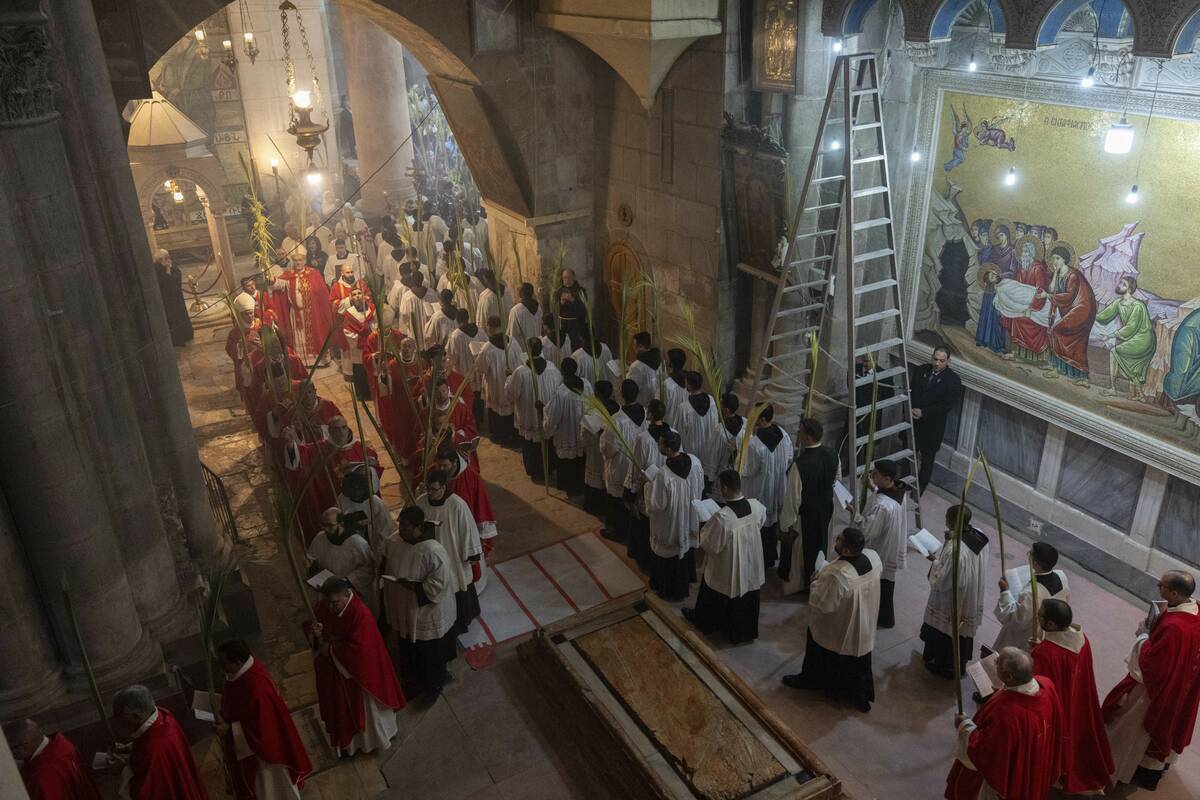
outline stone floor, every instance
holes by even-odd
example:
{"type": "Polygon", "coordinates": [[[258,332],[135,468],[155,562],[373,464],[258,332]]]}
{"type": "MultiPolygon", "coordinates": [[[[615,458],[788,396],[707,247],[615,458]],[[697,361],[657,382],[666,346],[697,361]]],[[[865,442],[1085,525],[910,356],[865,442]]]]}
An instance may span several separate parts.
{"type": "MultiPolygon", "coordinates": [[[[451,668],[457,678],[431,710],[401,713],[401,734],[388,753],[337,763],[321,738],[309,658],[297,624],[302,615],[294,580],[268,524],[267,483],[256,440],[232,387],[232,374],[223,349],[226,329],[202,329],[193,344],[179,351],[179,362],[203,461],[223,477],[251,558],[243,570],[253,588],[263,631],[255,652],[268,663],[298,721],[319,771],[305,787],[304,798],[410,798],[455,800],[505,798],[606,798],[593,773],[556,729],[516,659],[513,641],[498,647],[495,666],[474,672],[460,658],[451,668]]],[[[897,576],[897,627],[879,634],[874,654],[877,702],[868,716],[780,686],[780,676],[799,669],[803,656],[806,607],[800,600],[780,598],[775,582],[764,588],[759,640],[733,648],[713,640],[713,648],[827,764],[854,797],[940,798],[953,747],[953,685],[929,675],[920,664],[918,632],[926,596],[925,561],[910,551],[907,567],[897,576]]],[[[491,559],[497,564],[599,527],[596,519],[524,478],[518,454],[483,443],[479,453],[501,530],[491,559]]],[[[1106,692],[1124,673],[1124,662],[1143,603],[1068,562],[1074,609],[1092,643],[1100,692],[1106,692]]],[[[1193,748],[1169,773],[1154,796],[1176,800],[1200,797],[1200,748],[1193,748]]],[[[349,397],[335,368],[316,372],[321,392],[349,411],[349,397]]],[[[221,796],[218,764],[208,741],[196,744],[215,796],[221,796]]],[[[926,521],[942,518],[947,499],[931,491],[924,498],[926,521]]],[[[385,474],[384,497],[395,504],[402,494],[393,470],[385,474]]],[[[1024,557],[1025,547],[1006,535],[1009,567],[1024,557]]],[[[976,640],[989,644],[999,626],[989,619],[976,640]]],[[[1114,797],[1150,797],[1150,793],[1121,789],[1114,797]]],[[[992,546],[993,575],[999,575],[999,552],[992,546]]],[[[988,588],[989,608],[999,591],[993,582],[988,588]]]]}

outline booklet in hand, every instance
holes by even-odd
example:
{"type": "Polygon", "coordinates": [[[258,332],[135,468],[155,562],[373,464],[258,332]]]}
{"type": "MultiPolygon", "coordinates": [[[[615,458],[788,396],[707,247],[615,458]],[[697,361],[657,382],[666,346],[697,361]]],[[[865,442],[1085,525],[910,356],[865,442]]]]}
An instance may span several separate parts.
{"type": "Polygon", "coordinates": [[[1005,570],[1004,577],[1008,584],[1008,591],[1015,597],[1019,597],[1024,588],[1030,583],[1030,569],[1028,565],[1023,565],[1005,570]]]}
{"type": "Polygon", "coordinates": [[[692,500],[691,505],[695,516],[700,524],[707,523],[715,514],[719,512],[720,508],[716,501],[710,498],[699,500],[692,500]]]}
{"type": "Polygon", "coordinates": [[[979,660],[968,663],[966,670],[967,674],[972,680],[981,697],[988,697],[996,691],[1003,685],[997,674],[996,665],[999,653],[993,653],[979,660]]]}
{"type": "Polygon", "coordinates": [[[942,542],[925,528],[922,528],[914,534],[908,537],[910,543],[916,551],[925,557],[936,555],[942,547],[942,542]]]}
{"type": "Polygon", "coordinates": [[[319,591],[326,580],[336,576],[326,568],[308,578],[306,581],[311,587],[319,591]]]}
{"type": "Polygon", "coordinates": [[[823,550],[817,554],[815,562],[815,572],[820,572],[823,568],[829,564],[827,559],[823,550]]]}
{"type": "Polygon", "coordinates": [[[853,495],[841,481],[835,481],[833,485],[833,491],[839,507],[843,508],[848,504],[853,503],[853,495]]]}
{"type": "Polygon", "coordinates": [[[199,720],[207,722],[215,722],[215,711],[220,708],[221,702],[221,694],[213,694],[213,705],[209,704],[209,695],[207,691],[198,690],[193,693],[193,698],[192,707],[194,716],[199,720]]]}

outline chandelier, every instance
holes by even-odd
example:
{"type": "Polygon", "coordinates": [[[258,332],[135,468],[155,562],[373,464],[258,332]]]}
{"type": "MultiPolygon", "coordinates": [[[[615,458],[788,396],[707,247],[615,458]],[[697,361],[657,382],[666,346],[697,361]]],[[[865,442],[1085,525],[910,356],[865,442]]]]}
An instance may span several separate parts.
{"type": "Polygon", "coordinates": [[[284,63],[289,101],[289,122],[288,132],[296,138],[297,144],[307,153],[307,165],[304,171],[310,184],[320,183],[320,173],[314,164],[313,152],[321,143],[321,136],[329,127],[328,122],[322,125],[313,121],[312,114],[321,103],[319,81],[312,52],[300,12],[291,0],[284,0],[279,7],[281,22],[284,63]],[[289,11],[295,13],[296,25],[309,67],[312,90],[297,89],[295,64],[292,55],[288,15],[289,11]]]}
{"type": "Polygon", "coordinates": [[[252,30],[252,22],[247,0],[238,0],[238,5],[241,28],[243,32],[243,49],[251,64],[254,64],[256,57],[260,52],[255,40],[255,36],[252,30]]]}

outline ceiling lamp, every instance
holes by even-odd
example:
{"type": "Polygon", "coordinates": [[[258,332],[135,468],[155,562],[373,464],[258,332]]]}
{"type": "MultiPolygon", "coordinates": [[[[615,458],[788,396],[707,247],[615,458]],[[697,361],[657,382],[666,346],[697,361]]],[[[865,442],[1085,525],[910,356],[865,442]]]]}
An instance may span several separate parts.
{"type": "Polygon", "coordinates": [[[910,155],[910,160],[913,162],[919,162],[921,159],[921,153],[914,147],[910,155]]]}
{"type": "Polygon", "coordinates": [[[223,53],[222,58],[223,63],[224,63],[231,68],[235,67],[237,62],[233,49],[232,41],[229,39],[224,39],[222,42],[223,53]]]}
{"type": "Polygon", "coordinates": [[[184,195],[181,191],[177,190],[173,192],[173,199],[175,203],[180,204],[184,203],[184,195]]]}
{"type": "Polygon", "coordinates": [[[1014,166],[1010,166],[1010,168],[1005,176],[1004,180],[1005,186],[1014,186],[1017,181],[1017,174],[1014,166]]]}
{"type": "Polygon", "coordinates": [[[243,33],[243,48],[244,52],[252,65],[260,52],[255,40],[255,36],[252,30],[252,25],[250,12],[247,4],[247,0],[238,0],[239,13],[241,26],[243,33]]]}
{"type": "Polygon", "coordinates": [[[196,44],[196,53],[199,58],[204,59],[208,57],[208,47],[206,33],[203,28],[199,28],[194,31],[194,36],[196,44]]]}
{"type": "Polygon", "coordinates": [[[841,144],[839,140],[835,138],[835,139],[831,140],[829,147],[830,150],[835,151],[840,150],[841,144]]]}
{"type": "Polygon", "coordinates": [[[1104,143],[1104,152],[1111,154],[1128,154],[1131,150],[1134,138],[1134,126],[1127,121],[1127,117],[1124,114],[1119,122],[1111,124],[1106,133],[1104,143]]]}
{"type": "Polygon", "coordinates": [[[835,38],[832,43],[832,51],[835,53],[840,53],[843,48],[843,41],[839,38],[835,38]]]}
{"type": "Polygon", "coordinates": [[[974,53],[972,53],[971,58],[967,66],[967,70],[971,72],[977,71],[978,65],[974,53]]]}
{"type": "Polygon", "coordinates": [[[1131,204],[1135,204],[1139,202],[1138,185],[1134,184],[1131,188],[1125,199],[1126,203],[1131,204]]]}
{"type": "Polygon", "coordinates": [[[283,56],[288,95],[290,99],[290,121],[288,132],[296,138],[298,144],[307,154],[309,166],[313,165],[313,151],[321,142],[321,136],[328,128],[328,123],[320,124],[313,121],[312,115],[320,99],[320,89],[313,56],[300,11],[291,0],[285,0],[279,4],[282,32],[283,56]],[[294,63],[291,52],[291,43],[288,16],[289,11],[294,13],[301,43],[309,66],[312,91],[297,89],[294,63]]]}
{"type": "Polygon", "coordinates": [[[1084,88],[1092,88],[1095,83],[1095,66],[1090,66],[1085,76],[1081,80],[1081,86],[1084,88]]]}

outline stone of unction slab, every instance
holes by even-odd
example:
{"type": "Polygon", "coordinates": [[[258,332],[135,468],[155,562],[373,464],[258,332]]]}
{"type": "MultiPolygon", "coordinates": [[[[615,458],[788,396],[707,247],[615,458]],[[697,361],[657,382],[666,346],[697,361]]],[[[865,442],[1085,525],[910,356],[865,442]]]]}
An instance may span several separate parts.
{"type": "Polygon", "coordinates": [[[693,787],[697,796],[712,800],[736,800],[782,777],[787,770],[771,754],[639,615],[578,638],[575,642],[668,757],[682,777],[693,787]]]}

